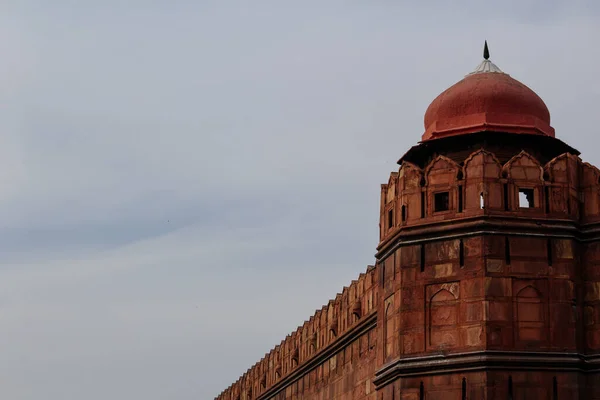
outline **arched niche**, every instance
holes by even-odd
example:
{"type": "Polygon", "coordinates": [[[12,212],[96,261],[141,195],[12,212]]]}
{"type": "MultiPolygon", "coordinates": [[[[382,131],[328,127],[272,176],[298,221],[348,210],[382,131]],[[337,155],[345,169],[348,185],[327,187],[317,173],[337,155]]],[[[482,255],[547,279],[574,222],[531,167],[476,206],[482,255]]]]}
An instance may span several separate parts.
{"type": "Polygon", "coordinates": [[[421,194],[422,190],[421,183],[423,179],[423,170],[417,166],[409,162],[403,162],[399,170],[398,177],[398,201],[400,205],[400,223],[402,224],[417,220],[421,218],[421,194]]]}
{"type": "Polygon", "coordinates": [[[544,168],[545,174],[547,178],[545,183],[544,194],[546,212],[554,214],[558,213],[576,216],[579,215],[579,200],[578,193],[580,186],[580,182],[581,160],[576,156],[568,153],[564,153],[548,162],[544,168]]]}
{"type": "Polygon", "coordinates": [[[458,284],[444,284],[432,293],[429,297],[427,304],[427,314],[428,347],[435,349],[445,349],[455,347],[459,345],[459,336],[457,327],[459,311],[458,284]]]}
{"type": "Polygon", "coordinates": [[[521,151],[519,154],[511,158],[503,167],[503,171],[505,171],[508,178],[517,181],[526,181],[538,183],[543,182],[543,168],[537,159],[525,151],[521,151]]]}
{"type": "Polygon", "coordinates": [[[429,216],[437,214],[435,213],[453,212],[457,212],[458,200],[457,176],[460,166],[455,162],[447,157],[440,155],[430,162],[425,169],[424,178],[425,176],[426,201],[422,200],[421,203],[425,211],[424,216],[429,216]]]}
{"type": "Polygon", "coordinates": [[[521,347],[527,348],[530,344],[537,346],[542,342],[547,342],[548,338],[547,325],[548,318],[547,313],[547,307],[545,295],[547,283],[544,279],[538,280],[513,280],[513,305],[514,329],[516,344],[521,347]]]}
{"type": "Polygon", "coordinates": [[[582,196],[582,212],[581,214],[586,223],[600,220],[600,170],[594,166],[588,163],[581,163],[581,180],[580,185],[582,196]]]}
{"type": "Polygon", "coordinates": [[[504,206],[503,201],[503,194],[504,188],[501,180],[502,176],[502,166],[494,154],[482,149],[472,153],[466,158],[462,169],[464,178],[464,210],[476,210],[485,208],[502,210],[504,206]]]}
{"type": "Polygon", "coordinates": [[[426,185],[430,187],[451,185],[456,183],[457,175],[460,167],[456,162],[445,156],[439,155],[428,164],[425,169],[424,174],[426,181],[426,185]]]}
{"type": "Polygon", "coordinates": [[[549,161],[544,168],[544,169],[548,176],[547,181],[554,183],[570,184],[574,186],[578,186],[578,172],[580,161],[579,157],[568,153],[564,153],[549,161]]]}
{"type": "Polygon", "coordinates": [[[540,341],[541,339],[544,320],[543,315],[543,302],[540,293],[532,286],[526,286],[517,293],[515,297],[516,311],[516,320],[518,331],[518,338],[521,340],[532,341],[540,341]]]}
{"type": "Polygon", "coordinates": [[[522,152],[510,159],[503,167],[503,172],[508,179],[507,186],[508,191],[507,196],[507,208],[515,210],[520,210],[529,209],[544,212],[544,189],[543,180],[544,171],[538,160],[524,151],[522,152]]]}

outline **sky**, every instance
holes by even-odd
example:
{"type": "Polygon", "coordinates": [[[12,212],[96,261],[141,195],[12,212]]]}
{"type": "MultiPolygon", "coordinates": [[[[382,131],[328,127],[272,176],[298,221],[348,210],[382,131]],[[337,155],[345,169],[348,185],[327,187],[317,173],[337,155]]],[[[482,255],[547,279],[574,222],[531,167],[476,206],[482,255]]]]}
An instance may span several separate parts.
{"type": "Polygon", "coordinates": [[[421,139],[425,109],[437,95],[475,68],[482,59],[483,41],[487,38],[493,63],[537,92],[548,105],[557,136],[581,151],[583,160],[599,165],[600,85],[598,79],[600,24],[600,6],[594,0],[565,2],[533,0],[429,2],[381,1],[230,1],[1,0],[0,13],[0,397],[13,400],[212,399],[373,263],[378,237],[379,189],[406,150],[421,139]]]}

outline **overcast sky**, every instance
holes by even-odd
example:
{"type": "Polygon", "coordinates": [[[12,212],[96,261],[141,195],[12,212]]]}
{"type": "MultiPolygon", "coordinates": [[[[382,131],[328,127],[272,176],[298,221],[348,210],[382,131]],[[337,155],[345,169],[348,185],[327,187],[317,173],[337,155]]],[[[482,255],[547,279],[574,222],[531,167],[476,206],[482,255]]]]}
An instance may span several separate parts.
{"type": "Polygon", "coordinates": [[[548,104],[557,136],[582,151],[583,159],[599,165],[600,85],[598,80],[600,12],[596,1],[555,1],[443,2],[363,1],[301,1],[1,0],[0,13],[0,398],[13,400],[212,399],[372,263],[378,237],[379,185],[386,182],[398,159],[423,134],[422,116],[431,99],[475,68],[482,58],[483,39],[488,39],[492,62],[536,91],[548,104]]]}

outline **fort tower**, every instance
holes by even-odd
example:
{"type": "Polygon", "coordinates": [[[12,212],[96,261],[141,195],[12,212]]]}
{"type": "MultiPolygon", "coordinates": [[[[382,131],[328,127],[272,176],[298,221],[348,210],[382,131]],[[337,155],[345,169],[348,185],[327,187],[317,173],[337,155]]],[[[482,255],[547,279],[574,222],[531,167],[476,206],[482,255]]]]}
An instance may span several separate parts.
{"type": "Polygon", "coordinates": [[[288,399],[382,399],[386,400],[543,399],[566,400],[600,399],[600,170],[579,158],[579,152],[555,137],[546,105],[537,94],[492,63],[486,43],[483,60],[473,72],[438,96],[425,112],[423,139],[398,160],[400,167],[381,188],[380,237],[375,264],[264,357],[217,398],[221,400],[288,399]]]}

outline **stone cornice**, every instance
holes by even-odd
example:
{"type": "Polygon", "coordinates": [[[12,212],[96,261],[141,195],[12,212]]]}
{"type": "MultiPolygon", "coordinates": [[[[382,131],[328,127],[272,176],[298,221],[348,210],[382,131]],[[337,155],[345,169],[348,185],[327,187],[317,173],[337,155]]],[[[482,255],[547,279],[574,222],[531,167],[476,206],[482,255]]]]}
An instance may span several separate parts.
{"type": "Polygon", "coordinates": [[[559,238],[568,238],[584,242],[600,240],[600,223],[592,223],[581,225],[574,221],[561,219],[512,217],[504,215],[485,215],[480,216],[427,223],[416,226],[405,226],[389,239],[381,243],[375,256],[379,260],[384,259],[399,247],[441,240],[455,239],[488,234],[550,237],[559,238]]]}
{"type": "Polygon", "coordinates": [[[376,327],[377,323],[377,313],[375,309],[367,315],[353,327],[348,330],[333,342],[322,349],[311,358],[307,360],[290,373],[284,377],[258,396],[255,400],[265,400],[273,397],[295,381],[308,373],[320,364],[324,362],[358,338],[376,327]]]}
{"type": "Polygon", "coordinates": [[[588,373],[593,372],[600,373],[600,355],[584,355],[577,353],[533,352],[487,351],[465,353],[429,355],[420,357],[402,358],[394,361],[384,366],[375,373],[374,384],[378,390],[393,380],[402,377],[434,375],[452,373],[459,373],[488,370],[569,371],[588,373]]]}

